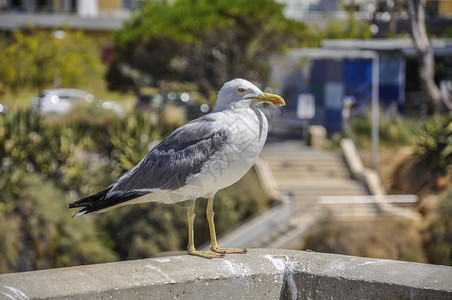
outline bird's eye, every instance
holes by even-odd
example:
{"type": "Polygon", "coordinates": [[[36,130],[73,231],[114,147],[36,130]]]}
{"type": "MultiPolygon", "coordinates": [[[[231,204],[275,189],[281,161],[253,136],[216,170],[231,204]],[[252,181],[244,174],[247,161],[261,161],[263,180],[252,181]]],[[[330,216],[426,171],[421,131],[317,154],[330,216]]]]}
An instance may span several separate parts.
{"type": "Polygon", "coordinates": [[[238,88],[238,91],[242,93],[246,91],[245,90],[244,88],[238,88]]]}

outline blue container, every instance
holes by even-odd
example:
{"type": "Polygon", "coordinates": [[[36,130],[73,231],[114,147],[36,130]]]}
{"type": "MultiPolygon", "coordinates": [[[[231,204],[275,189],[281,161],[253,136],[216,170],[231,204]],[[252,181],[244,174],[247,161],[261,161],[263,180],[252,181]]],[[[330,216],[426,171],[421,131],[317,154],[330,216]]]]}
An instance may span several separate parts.
{"type": "Polygon", "coordinates": [[[342,110],[340,109],[328,109],[328,108],[323,111],[325,111],[324,118],[324,127],[329,131],[341,131],[342,127],[341,122],[342,124],[342,110]]]}

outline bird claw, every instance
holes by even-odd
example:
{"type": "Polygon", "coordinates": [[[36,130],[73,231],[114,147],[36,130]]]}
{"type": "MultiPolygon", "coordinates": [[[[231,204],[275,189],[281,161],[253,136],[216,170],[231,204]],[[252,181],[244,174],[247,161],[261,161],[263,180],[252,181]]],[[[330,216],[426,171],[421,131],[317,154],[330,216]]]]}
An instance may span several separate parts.
{"type": "Polygon", "coordinates": [[[220,253],[218,253],[211,251],[203,251],[193,250],[189,250],[187,254],[197,256],[210,259],[215,258],[220,258],[224,257],[224,254],[220,253]]]}
{"type": "Polygon", "coordinates": [[[212,248],[211,246],[211,250],[215,252],[215,253],[219,253],[224,255],[225,254],[245,254],[247,253],[247,249],[241,248],[218,248],[220,247],[212,248]]]}

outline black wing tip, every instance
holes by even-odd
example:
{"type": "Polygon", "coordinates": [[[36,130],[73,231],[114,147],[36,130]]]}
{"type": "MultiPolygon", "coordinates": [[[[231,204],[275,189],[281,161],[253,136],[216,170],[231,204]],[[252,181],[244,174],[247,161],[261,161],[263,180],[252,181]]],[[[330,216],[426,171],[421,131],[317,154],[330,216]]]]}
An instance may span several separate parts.
{"type": "Polygon", "coordinates": [[[86,207],[91,205],[97,201],[100,200],[104,199],[108,192],[110,191],[111,187],[108,188],[97,193],[81,199],[75,201],[69,204],[67,208],[73,208],[82,207],[86,207]]]}
{"type": "Polygon", "coordinates": [[[73,208],[74,208],[78,207],[75,202],[70,203],[67,207],[68,209],[73,208]]]}
{"type": "Polygon", "coordinates": [[[82,207],[83,208],[76,213],[71,217],[73,218],[84,215],[91,212],[89,209],[91,207],[98,201],[104,199],[108,192],[110,191],[111,187],[108,188],[98,193],[97,193],[84,198],[78,200],[68,204],[67,208],[69,209],[74,208],[78,208],[82,207]]]}
{"type": "Polygon", "coordinates": [[[79,200],[69,204],[67,208],[76,208],[81,207],[83,208],[71,217],[76,217],[95,212],[98,212],[115,206],[128,201],[135,198],[142,196],[150,192],[138,191],[128,192],[119,196],[114,194],[110,195],[106,199],[106,195],[109,189],[79,200]]]}

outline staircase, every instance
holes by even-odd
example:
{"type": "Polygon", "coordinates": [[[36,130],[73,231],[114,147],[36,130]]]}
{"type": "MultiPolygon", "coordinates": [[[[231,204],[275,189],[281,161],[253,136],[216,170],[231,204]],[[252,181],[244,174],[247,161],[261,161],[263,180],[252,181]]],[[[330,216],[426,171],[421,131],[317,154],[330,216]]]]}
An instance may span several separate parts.
{"type": "MultiPolygon", "coordinates": [[[[267,194],[278,201],[264,212],[250,218],[244,221],[233,229],[219,237],[219,243],[231,247],[303,249],[305,236],[313,226],[323,221],[368,221],[378,217],[400,218],[414,220],[420,220],[420,215],[408,209],[404,209],[391,204],[415,203],[418,198],[414,195],[385,195],[376,183],[373,173],[363,167],[361,162],[354,161],[349,149],[343,150],[345,155],[331,152],[315,150],[305,146],[301,142],[285,141],[266,144],[259,160],[254,167],[267,194]],[[357,178],[363,177],[360,181],[352,179],[350,172],[356,166],[352,177],[357,178]]],[[[206,243],[200,249],[208,249],[210,244],[206,243]]]]}
{"type": "Polygon", "coordinates": [[[359,195],[368,194],[365,187],[360,182],[350,179],[348,172],[340,154],[321,151],[308,150],[303,152],[278,154],[267,151],[261,156],[268,164],[278,187],[279,191],[291,193],[293,201],[294,214],[302,214],[306,206],[311,204],[320,196],[351,195],[359,195]]]}
{"type": "MultiPolygon", "coordinates": [[[[299,248],[302,242],[302,236],[326,214],[319,201],[321,196],[340,196],[369,195],[368,189],[361,183],[352,179],[341,154],[331,152],[315,150],[304,146],[299,142],[286,142],[266,145],[260,157],[268,164],[278,189],[282,192],[290,195],[292,199],[293,211],[292,217],[287,224],[270,234],[252,246],[257,247],[270,247],[299,248]]],[[[358,215],[368,215],[374,213],[369,210],[369,205],[355,206],[354,213],[358,215]]],[[[336,213],[341,207],[334,207],[336,213]]]]}

